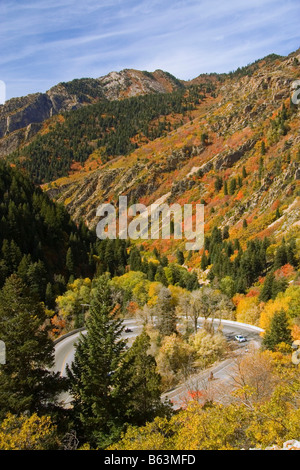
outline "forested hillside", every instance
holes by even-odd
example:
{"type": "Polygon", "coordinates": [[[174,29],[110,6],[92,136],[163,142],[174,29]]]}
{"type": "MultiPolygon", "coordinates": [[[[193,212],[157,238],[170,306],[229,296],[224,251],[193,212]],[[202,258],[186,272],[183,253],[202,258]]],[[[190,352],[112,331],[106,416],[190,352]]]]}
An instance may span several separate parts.
{"type": "Polygon", "coordinates": [[[77,226],[71,219],[64,207],[51,201],[46,194],[37,187],[25,176],[17,170],[1,162],[0,170],[1,226],[0,242],[1,248],[1,287],[11,274],[16,273],[28,284],[41,300],[48,299],[51,305],[56,295],[63,291],[70,276],[91,276],[95,271],[95,264],[89,255],[96,240],[95,235],[87,229],[84,223],[77,226]]]}
{"type": "Polygon", "coordinates": [[[98,163],[102,164],[114,157],[128,154],[144,144],[170,132],[174,127],[178,127],[187,114],[204,99],[205,94],[212,91],[213,85],[207,84],[189,86],[188,92],[184,89],[170,93],[158,94],[149,94],[145,96],[126,98],[120,101],[112,101],[104,100],[100,103],[84,107],[77,110],[65,113],[49,121],[47,127],[30,144],[10,155],[9,160],[26,170],[35,183],[40,183],[52,181],[62,176],[67,176],[72,168],[77,165],[82,166],[91,155],[98,158],[98,163]]]}

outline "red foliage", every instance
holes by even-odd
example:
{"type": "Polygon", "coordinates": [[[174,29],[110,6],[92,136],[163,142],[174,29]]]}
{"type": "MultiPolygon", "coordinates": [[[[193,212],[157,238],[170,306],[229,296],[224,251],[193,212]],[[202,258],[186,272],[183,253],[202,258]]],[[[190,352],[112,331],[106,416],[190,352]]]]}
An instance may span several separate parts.
{"type": "Polygon", "coordinates": [[[274,272],[276,278],[289,277],[295,274],[295,272],[294,268],[290,264],[286,264],[274,272]]]}

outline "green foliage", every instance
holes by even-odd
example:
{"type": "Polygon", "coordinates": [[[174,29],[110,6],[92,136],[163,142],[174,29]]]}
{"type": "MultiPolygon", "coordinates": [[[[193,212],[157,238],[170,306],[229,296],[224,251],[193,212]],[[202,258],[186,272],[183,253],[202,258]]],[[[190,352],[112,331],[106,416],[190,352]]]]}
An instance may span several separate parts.
{"type": "Polygon", "coordinates": [[[148,353],[151,344],[150,338],[144,330],[135,340],[133,344],[126,354],[117,372],[115,395],[119,397],[119,420],[124,420],[127,424],[141,425],[153,420],[157,416],[162,416],[170,413],[169,405],[162,403],[161,398],[162,387],[161,386],[161,377],[158,373],[155,358],[148,353]]]}
{"type": "Polygon", "coordinates": [[[267,274],[267,275],[260,293],[259,298],[261,301],[266,302],[271,299],[275,299],[278,293],[281,292],[285,291],[287,287],[287,283],[286,279],[276,279],[273,271],[272,271],[267,274]]]}
{"type": "Polygon", "coordinates": [[[112,291],[109,284],[109,279],[106,275],[102,275],[97,280],[91,301],[90,312],[86,325],[87,333],[81,336],[80,340],[76,347],[76,351],[74,361],[67,372],[70,383],[70,391],[73,398],[73,407],[75,420],[78,424],[78,433],[83,439],[87,439],[94,446],[99,445],[100,447],[109,443],[113,434],[121,431],[123,421],[119,415],[119,408],[120,398],[117,392],[115,371],[120,367],[120,363],[125,351],[125,341],[120,338],[123,330],[122,321],[117,318],[118,309],[116,309],[112,299],[112,291]]]}
{"type": "Polygon", "coordinates": [[[48,297],[49,303],[53,302],[54,296],[62,293],[63,286],[61,282],[57,282],[58,276],[63,276],[65,284],[70,275],[82,276],[92,276],[95,271],[95,262],[88,253],[96,243],[96,236],[82,222],[77,227],[63,206],[54,203],[49,198],[40,188],[36,187],[20,172],[2,162],[0,162],[0,216],[1,222],[0,245],[0,287],[4,285],[5,279],[13,273],[17,273],[33,292],[39,295],[40,300],[45,300],[46,289],[49,282],[53,286],[52,299],[48,297]]]}
{"type": "Polygon", "coordinates": [[[202,266],[212,265],[208,276],[210,280],[216,279],[220,281],[225,277],[229,276],[233,279],[235,287],[235,292],[244,293],[246,289],[250,287],[265,271],[267,267],[266,255],[266,251],[269,245],[268,239],[261,240],[257,239],[249,241],[246,248],[243,252],[237,240],[234,244],[230,239],[223,240],[222,231],[215,226],[210,236],[205,237],[205,248],[208,252],[208,256],[205,255],[202,266]],[[234,253],[234,258],[230,259],[234,253]]]}
{"type": "Polygon", "coordinates": [[[285,310],[280,311],[275,313],[271,321],[270,326],[265,333],[263,339],[263,346],[267,349],[274,351],[280,343],[285,343],[289,345],[292,343],[291,332],[288,320],[285,310]]]}
{"type": "Polygon", "coordinates": [[[158,299],[155,308],[156,315],[158,316],[158,330],[162,336],[167,336],[171,335],[177,331],[176,326],[176,318],[175,307],[172,300],[172,296],[170,290],[163,286],[158,295],[158,299]]]}
{"type": "Polygon", "coordinates": [[[0,366],[0,417],[3,419],[7,413],[17,414],[26,412],[46,414],[53,413],[58,410],[58,394],[65,389],[65,381],[57,373],[49,372],[54,362],[54,345],[48,334],[50,328],[46,324],[46,314],[43,306],[22,281],[16,275],[12,275],[6,282],[0,293],[0,339],[6,343],[6,364],[0,366]]]}
{"type": "MultiPolygon", "coordinates": [[[[10,159],[29,173],[35,183],[48,182],[67,175],[73,162],[84,163],[96,148],[101,149],[101,154],[104,162],[114,156],[129,154],[139,145],[138,141],[133,141],[134,137],[138,135],[149,140],[153,140],[163,135],[170,128],[170,123],[165,119],[160,120],[172,113],[183,115],[194,108],[204,97],[203,93],[209,88],[207,84],[190,86],[188,92],[184,87],[171,93],[158,93],[112,101],[103,99],[98,103],[64,113],[64,121],[52,126],[47,134],[38,134],[29,145],[11,154],[10,159]],[[153,126],[154,120],[159,120],[158,124],[153,126]],[[25,158],[20,161],[20,155],[25,158]]],[[[85,82],[72,82],[64,85],[70,91],[76,91],[79,85],[84,88],[85,82]]]]}

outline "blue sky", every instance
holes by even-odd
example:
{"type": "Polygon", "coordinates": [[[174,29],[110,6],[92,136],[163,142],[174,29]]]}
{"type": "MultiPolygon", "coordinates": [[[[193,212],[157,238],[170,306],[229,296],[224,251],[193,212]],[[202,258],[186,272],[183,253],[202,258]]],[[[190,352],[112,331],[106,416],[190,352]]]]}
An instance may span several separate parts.
{"type": "Polygon", "coordinates": [[[110,72],[130,68],[152,71],[162,68],[181,79],[191,79],[204,72],[228,72],[271,53],[286,55],[300,47],[300,0],[141,0],[0,0],[0,79],[6,83],[7,99],[39,91],[44,92],[57,83],[83,77],[100,77],[110,72]]]}

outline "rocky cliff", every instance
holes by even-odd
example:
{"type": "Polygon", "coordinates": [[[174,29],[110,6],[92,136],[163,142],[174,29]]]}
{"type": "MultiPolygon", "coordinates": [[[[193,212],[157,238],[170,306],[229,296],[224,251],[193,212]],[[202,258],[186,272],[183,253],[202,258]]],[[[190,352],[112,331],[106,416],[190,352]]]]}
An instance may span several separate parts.
{"type": "Polygon", "coordinates": [[[172,91],[183,86],[179,80],[167,73],[159,70],[152,73],[126,69],[120,72],[112,72],[105,76],[95,79],[76,79],[70,82],[63,82],[53,87],[45,93],[37,93],[23,97],[10,99],[4,105],[0,105],[0,157],[4,157],[32,138],[40,128],[42,123],[53,116],[60,113],[73,110],[86,105],[104,100],[117,100],[122,98],[150,93],[164,93],[172,91]]]}

